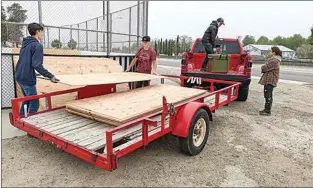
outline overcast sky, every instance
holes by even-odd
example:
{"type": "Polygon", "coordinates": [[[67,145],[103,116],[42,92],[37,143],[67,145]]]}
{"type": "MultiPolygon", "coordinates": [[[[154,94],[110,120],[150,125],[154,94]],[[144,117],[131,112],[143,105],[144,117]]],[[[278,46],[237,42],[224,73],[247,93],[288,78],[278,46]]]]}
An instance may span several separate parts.
{"type": "Polygon", "coordinates": [[[229,37],[244,36],[249,34],[258,37],[264,35],[272,38],[278,35],[285,36],[289,36],[298,33],[307,38],[310,34],[310,28],[313,24],[313,1],[299,2],[301,1],[278,1],[274,2],[268,1],[259,2],[247,1],[151,1],[149,4],[149,34],[153,36],[162,37],[168,36],[173,37],[178,34],[184,34],[194,37],[202,37],[204,31],[209,25],[211,21],[220,17],[224,18],[226,25],[219,30],[218,37],[229,37]]]}
{"type": "MultiPolygon", "coordinates": [[[[188,35],[194,38],[198,37],[202,37],[203,33],[213,19],[220,17],[224,18],[226,25],[219,30],[218,37],[231,37],[244,36],[249,34],[258,37],[262,35],[268,36],[271,39],[277,35],[288,36],[298,33],[305,37],[309,36],[310,32],[309,28],[313,25],[313,1],[275,1],[277,2],[268,1],[260,2],[246,1],[149,1],[149,35],[153,38],[159,37],[168,38],[175,38],[177,34],[182,35],[188,35]]],[[[77,2],[73,1],[68,2],[48,1],[42,1],[43,17],[43,23],[50,25],[66,25],[81,22],[102,15],[102,1],[92,1],[88,2],[84,1],[77,2]]],[[[25,22],[38,21],[38,15],[37,10],[38,6],[36,1],[31,2],[27,1],[18,1],[24,8],[28,10],[28,18],[25,22]]],[[[124,21],[128,22],[128,13],[124,12],[116,16],[115,22],[120,22],[120,33],[124,30],[128,32],[128,24],[124,24],[124,21]]],[[[138,3],[136,1],[126,2],[116,1],[111,3],[112,12],[138,3]]],[[[2,1],[5,7],[14,2],[2,1]]],[[[136,27],[133,27],[132,32],[136,32],[136,27]]]]}

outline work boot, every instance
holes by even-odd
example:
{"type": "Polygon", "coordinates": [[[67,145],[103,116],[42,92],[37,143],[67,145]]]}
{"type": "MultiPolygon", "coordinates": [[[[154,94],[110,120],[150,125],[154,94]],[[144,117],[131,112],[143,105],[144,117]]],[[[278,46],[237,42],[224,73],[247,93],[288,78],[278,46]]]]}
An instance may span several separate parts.
{"type": "Polygon", "coordinates": [[[260,115],[265,116],[270,116],[271,115],[271,111],[269,111],[265,109],[261,111],[259,111],[259,113],[260,115]]]}

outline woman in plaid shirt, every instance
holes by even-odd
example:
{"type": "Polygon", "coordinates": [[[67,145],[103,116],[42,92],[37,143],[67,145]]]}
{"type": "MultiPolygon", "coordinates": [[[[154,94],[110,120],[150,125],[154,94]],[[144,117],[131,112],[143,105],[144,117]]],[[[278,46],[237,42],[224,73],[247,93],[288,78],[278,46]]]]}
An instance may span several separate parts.
{"type": "Polygon", "coordinates": [[[272,95],[274,87],[276,87],[279,79],[280,64],[282,56],[282,54],[281,50],[277,47],[273,47],[271,48],[270,57],[266,64],[261,67],[261,71],[263,74],[259,82],[259,84],[264,85],[264,91],[265,105],[265,109],[259,112],[261,114],[259,115],[264,115],[268,116],[271,115],[271,109],[273,100],[273,96],[272,95]]]}

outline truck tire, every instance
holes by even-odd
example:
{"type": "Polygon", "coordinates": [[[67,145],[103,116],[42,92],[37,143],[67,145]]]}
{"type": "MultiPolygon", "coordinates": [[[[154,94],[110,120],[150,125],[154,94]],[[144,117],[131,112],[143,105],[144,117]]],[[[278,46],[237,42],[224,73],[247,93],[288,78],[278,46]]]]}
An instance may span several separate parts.
{"type": "Polygon", "coordinates": [[[179,142],[181,151],[186,154],[193,156],[198,154],[202,151],[205,146],[208,139],[209,133],[209,116],[207,112],[203,109],[201,109],[196,112],[194,116],[191,124],[189,130],[188,136],[185,138],[179,138],[179,142]]]}
{"type": "Polygon", "coordinates": [[[237,101],[246,101],[248,97],[249,91],[249,86],[244,86],[246,87],[240,87],[239,90],[237,101]]]}

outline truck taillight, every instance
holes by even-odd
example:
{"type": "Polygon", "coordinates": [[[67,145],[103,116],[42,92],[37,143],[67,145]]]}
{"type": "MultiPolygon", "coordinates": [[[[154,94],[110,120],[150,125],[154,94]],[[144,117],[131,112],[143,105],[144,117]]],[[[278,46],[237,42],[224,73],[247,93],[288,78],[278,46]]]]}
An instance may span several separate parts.
{"type": "Polygon", "coordinates": [[[248,67],[251,68],[253,63],[252,60],[249,60],[248,63],[248,67]]]}
{"type": "Polygon", "coordinates": [[[186,62],[184,57],[182,57],[181,64],[181,65],[185,65],[186,62]]]}

